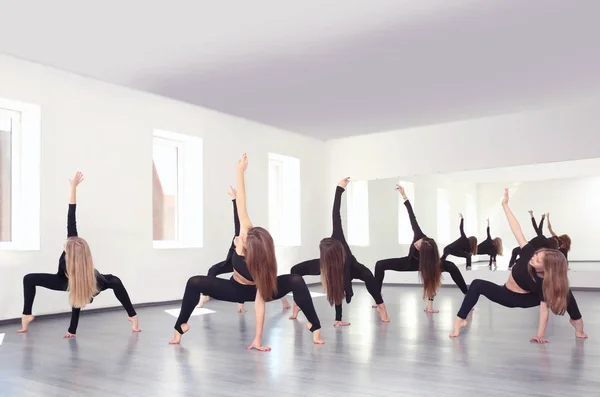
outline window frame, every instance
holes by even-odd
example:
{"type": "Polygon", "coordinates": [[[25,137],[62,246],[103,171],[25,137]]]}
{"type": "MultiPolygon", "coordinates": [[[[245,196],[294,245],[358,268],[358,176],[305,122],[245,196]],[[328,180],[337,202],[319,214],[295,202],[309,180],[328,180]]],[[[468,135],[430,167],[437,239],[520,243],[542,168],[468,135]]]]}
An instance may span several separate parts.
{"type": "Polygon", "coordinates": [[[269,230],[273,237],[275,246],[284,248],[295,247],[300,247],[302,244],[302,226],[301,209],[302,205],[301,194],[301,168],[300,159],[296,157],[269,152],[267,156],[267,175],[268,181],[267,185],[268,197],[268,220],[269,230]],[[277,211],[278,223],[271,219],[272,210],[271,197],[272,188],[271,185],[271,173],[274,163],[277,164],[278,172],[277,178],[273,178],[277,182],[276,193],[278,200],[277,211]],[[285,181],[289,179],[292,172],[297,176],[298,180],[293,182],[297,187],[297,191],[286,192],[285,187],[285,181]],[[286,229],[283,223],[297,224],[298,229],[288,234],[283,234],[286,229]],[[293,218],[286,219],[286,213],[293,214],[293,218]],[[297,193],[297,198],[291,198],[293,193],[297,193]],[[299,208],[287,208],[297,206],[299,208]]]}
{"type": "Polygon", "coordinates": [[[16,133],[11,126],[11,241],[0,242],[0,250],[31,251],[40,251],[40,217],[41,141],[41,107],[37,105],[4,98],[0,98],[0,110],[18,114],[17,120],[18,126],[16,133]]]}
{"type": "Polygon", "coordinates": [[[369,180],[362,180],[360,181],[353,181],[348,184],[346,202],[346,212],[348,232],[348,244],[352,246],[361,247],[366,247],[370,246],[370,225],[369,202],[369,180]],[[357,210],[364,209],[366,212],[359,211],[351,217],[350,211],[353,211],[356,204],[356,186],[364,186],[364,193],[366,193],[365,206],[367,208],[360,208],[357,210]],[[359,227],[362,222],[358,222],[359,215],[361,221],[366,220],[366,232],[362,238],[358,238],[354,227],[359,227]]]}

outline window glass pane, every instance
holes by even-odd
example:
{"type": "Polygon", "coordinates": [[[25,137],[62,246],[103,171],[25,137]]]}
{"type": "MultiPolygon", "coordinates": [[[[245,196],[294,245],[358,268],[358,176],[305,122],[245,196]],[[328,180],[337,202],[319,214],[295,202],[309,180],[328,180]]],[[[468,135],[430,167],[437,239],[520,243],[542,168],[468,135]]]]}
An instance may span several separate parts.
{"type": "Polygon", "coordinates": [[[368,190],[368,181],[354,181],[349,183],[347,190],[348,237],[348,242],[350,245],[363,246],[369,245],[369,213],[368,190]]]}
{"type": "Polygon", "coordinates": [[[153,148],[153,240],[158,241],[162,240],[171,241],[178,240],[178,207],[179,177],[178,173],[179,165],[179,156],[178,147],[167,143],[163,143],[159,140],[155,140],[153,148]]]}

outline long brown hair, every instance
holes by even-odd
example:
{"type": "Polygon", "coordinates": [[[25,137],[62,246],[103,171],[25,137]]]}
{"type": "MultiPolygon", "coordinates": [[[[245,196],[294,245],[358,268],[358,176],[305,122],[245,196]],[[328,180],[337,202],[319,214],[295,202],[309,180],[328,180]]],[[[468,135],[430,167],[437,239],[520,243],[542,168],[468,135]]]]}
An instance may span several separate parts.
{"type": "Polygon", "coordinates": [[[474,236],[473,236],[468,237],[468,238],[470,250],[471,255],[477,255],[477,251],[478,241],[476,237],[474,236]]]}
{"type": "Polygon", "coordinates": [[[338,240],[331,238],[326,238],[321,241],[319,246],[320,252],[320,258],[321,280],[323,286],[327,294],[327,298],[331,306],[342,304],[345,295],[344,290],[344,268],[346,260],[346,253],[344,247],[338,240]]]}
{"type": "Polygon", "coordinates": [[[558,236],[560,246],[561,248],[565,248],[568,251],[570,251],[571,247],[571,239],[569,235],[565,234],[558,236]]]}
{"type": "Polygon", "coordinates": [[[493,239],[493,243],[497,253],[497,255],[503,256],[503,243],[501,238],[499,237],[497,237],[493,239]]]}
{"type": "MultiPolygon", "coordinates": [[[[554,249],[542,248],[535,253],[543,253],[544,275],[542,285],[542,289],[545,301],[547,305],[554,314],[563,316],[567,309],[569,289],[569,280],[567,275],[568,269],[568,264],[564,255],[559,251],[554,249]]],[[[534,279],[535,268],[529,266],[530,275],[534,279]]]]}
{"type": "Polygon", "coordinates": [[[85,307],[98,292],[98,288],[95,271],[90,248],[87,242],[83,239],[79,237],[69,237],[65,245],[66,272],[68,277],[69,300],[72,307],[81,308],[85,307]]]}
{"type": "Polygon", "coordinates": [[[420,253],[419,274],[424,286],[424,297],[433,298],[436,294],[437,290],[441,285],[441,262],[438,248],[435,240],[423,236],[420,248],[420,253]]]}
{"type": "Polygon", "coordinates": [[[246,252],[245,257],[248,270],[256,284],[257,288],[265,302],[272,300],[277,291],[277,263],[273,239],[269,232],[265,229],[260,227],[252,227],[247,231],[246,248],[246,252]]]}

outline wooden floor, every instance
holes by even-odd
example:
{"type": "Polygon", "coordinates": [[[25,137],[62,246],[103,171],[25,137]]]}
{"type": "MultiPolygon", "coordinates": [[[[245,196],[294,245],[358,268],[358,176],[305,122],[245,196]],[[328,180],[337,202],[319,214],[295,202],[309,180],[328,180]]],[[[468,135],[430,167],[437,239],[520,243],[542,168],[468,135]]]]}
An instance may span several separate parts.
{"type": "MultiPolygon", "coordinates": [[[[175,305],[139,309],[141,335],[131,335],[124,310],[82,314],[77,340],[62,340],[70,319],[66,317],[35,320],[26,336],[16,334],[14,325],[0,326],[0,335],[5,334],[0,346],[0,396],[22,397],[37,396],[158,396],[428,396],[600,396],[600,314],[597,308],[600,293],[576,291],[590,340],[576,340],[567,317],[551,317],[547,335],[551,344],[539,345],[529,343],[537,328],[538,309],[505,309],[482,298],[472,316],[470,326],[459,339],[450,340],[448,334],[463,296],[457,288],[441,288],[436,303],[441,313],[429,316],[423,312],[422,291],[419,287],[386,286],[384,293],[392,323],[381,324],[364,287],[356,284],[353,304],[344,307],[345,318],[353,324],[344,330],[331,327],[334,313],[322,295],[313,298],[322,322],[325,345],[313,346],[303,315],[299,321],[290,321],[278,302],[268,303],[264,343],[274,349],[267,353],[244,350],[254,336],[253,304],[247,304],[248,313],[238,316],[235,304],[211,301],[205,306],[215,312],[191,317],[191,332],[184,336],[181,346],[168,346],[175,318],[164,310],[179,308],[175,305]]],[[[313,292],[322,292],[319,286],[313,292]]]]}

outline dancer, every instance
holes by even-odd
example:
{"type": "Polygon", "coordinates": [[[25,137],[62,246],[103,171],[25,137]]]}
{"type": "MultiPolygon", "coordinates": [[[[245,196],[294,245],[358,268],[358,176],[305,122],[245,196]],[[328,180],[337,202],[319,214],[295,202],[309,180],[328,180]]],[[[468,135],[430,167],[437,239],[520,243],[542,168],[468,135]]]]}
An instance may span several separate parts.
{"type": "MultiPolygon", "coordinates": [[[[583,325],[583,321],[575,299],[569,287],[566,258],[557,250],[545,248],[536,249],[531,242],[527,242],[517,220],[509,207],[509,192],[506,188],[502,204],[511,229],[521,248],[521,255],[511,272],[505,286],[500,286],[485,280],[477,279],[472,282],[456,318],[453,331],[449,337],[455,337],[459,335],[460,329],[467,326],[467,316],[477,302],[480,295],[484,295],[490,300],[506,307],[512,308],[516,307],[525,308],[540,306],[540,312],[538,332],[531,340],[540,343],[548,343],[544,336],[549,316],[549,310],[558,315],[563,315],[568,312],[571,323],[575,329],[577,338],[587,338],[583,325]]],[[[536,239],[546,239],[542,235],[536,239]]]]}
{"type": "MultiPolygon", "coordinates": [[[[221,274],[229,273],[233,272],[232,258],[235,250],[235,236],[239,235],[240,229],[240,224],[237,212],[236,198],[237,192],[231,185],[228,194],[231,197],[233,206],[234,222],[234,229],[235,233],[231,246],[228,251],[225,261],[222,261],[212,266],[208,271],[207,276],[212,277],[216,277],[221,274]]],[[[203,294],[197,307],[202,308],[205,303],[211,298],[203,294]]],[[[280,300],[282,300],[284,311],[291,307],[285,296],[280,300]]],[[[244,302],[238,302],[238,313],[242,313],[246,311],[244,307],[244,302]]]]}
{"type": "Polygon", "coordinates": [[[414,235],[413,240],[410,247],[408,256],[400,258],[394,258],[377,261],[375,268],[375,277],[381,290],[386,270],[403,271],[418,271],[424,286],[424,298],[428,298],[428,303],[425,311],[429,313],[436,313],[439,311],[433,309],[433,301],[438,289],[441,285],[441,272],[449,272],[454,281],[465,295],[468,289],[465,281],[460,271],[455,264],[447,260],[441,261],[438,248],[435,240],[428,237],[423,233],[417,221],[412,207],[403,187],[397,184],[396,188],[403,198],[410,220],[414,235]]]}
{"type": "MultiPolygon", "coordinates": [[[[543,224],[545,219],[545,215],[544,213],[538,226],[533,213],[532,209],[529,212],[531,218],[531,222],[534,229],[536,233],[536,237],[535,237],[529,241],[536,249],[543,248],[558,249],[558,243],[556,239],[546,239],[543,234],[543,224]]],[[[508,269],[511,270],[520,254],[521,247],[517,246],[512,251],[508,269]]]]}
{"type": "MultiPolygon", "coordinates": [[[[342,303],[344,296],[349,304],[353,295],[352,286],[352,279],[359,279],[363,281],[368,291],[376,302],[377,309],[383,322],[390,322],[384,302],[381,296],[380,289],[371,271],[365,266],[357,261],[356,257],[352,253],[343,233],[340,211],[341,203],[341,198],[349,182],[349,178],[342,179],[336,188],[332,214],[333,228],[332,237],[323,239],[320,243],[320,258],[303,262],[293,266],[290,273],[301,275],[321,275],[322,283],[326,291],[330,305],[335,305],[336,316],[334,326],[338,327],[351,325],[350,323],[342,321],[342,303]]],[[[295,319],[300,309],[295,303],[293,315],[289,319],[295,319]]]]}
{"type": "Polygon", "coordinates": [[[550,219],[550,213],[547,213],[546,216],[548,223],[547,222],[548,229],[554,239],[556,239],[559,245],[559,251],[562,252],[568,262],[568,253],[571,248],[571,240],[570,236],[566,234],[558,235],[553,231],[550,219]]]}
{"type": "Polygon", "coordinates": [[[446,260],[447,256],[451,255],[464,258],[466,259],[466,269],[471,271],[471,256],[477,254],[477,238],[473,236],[467,237],[464,231],[464,219],[462,213],[459,213],[460,219],[460,224],[459,228],[460,234],[460,238],[456,240],[449,245],[444,248],[443,253],[441,260],[443,262],[446,260]]]}
{"type": "Polygon", "coordinates": [[[315,310],[309,290],[301,276],[295,275],[287,275],[277,276],[277,264],[273,240],[267,229],[252,226],[246,207],[245,172],[249,163],[245,152],[237,163],[237,210],[240,221],[240,233],[235,239],[235,250],[232,257],[233,275],[230,280],[206,276],[194,276],[188,280],[182,302],[180,313],[174,327],[174,336],[169,344],[179,344],[183,334],[189,331],[190,327],[187,323],[202,293],[219,300],[234,302],[255,301],[256,335],[248,350],[255,349],[268,352],[270,348],[262,345],[262,336],[265,313],[265,302],[278,299],[290,292],[308,319],[307,327],[313,334],[313,343],[324,344],[320,336],[320,322],[315,310]]]}
{"type": "Polygon", "coordinates": [[[82,172],[77,172],[75,176],[70,182],[70,196],[67,225],[67,239],[64,250],[59,260],[59,266],[57,274],[34,273],[25,275],[23,280],[24,290],[24,305],[21,328],[16,332],[21,333],[27,332],[29,325],[34,319],[32,309],[37,286],[59,291],[68,291],[72,310],[71,321],[67,332],[63,337],[68,338],[75,338],[81,308],[92,302],[94,297],[106,289],[112,289],[116,297],[128,313],[128,319],[132,324],[132,332],[140,332],[137,315],[126,290],[119,278],[111,274],[100,274],[94,267],[90,249],[87,242],[78,236],[76,224],[76,188],[84,180],[82,172]]]}
{"type": "Polygon", "coordinates": [[[482,241],[477,248],[477,253],[480,255],[490,255],[489,268],[492,268],[492,263],[496,268],[496,259],[498,255],[503,256],[503,246],[502,239],[499,237],[492,239],[490,233],[490,222],[489,218],[485,221],[487,222],[487,226],[486,230],[487,234],[486,240],[482,241]]]}

